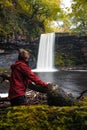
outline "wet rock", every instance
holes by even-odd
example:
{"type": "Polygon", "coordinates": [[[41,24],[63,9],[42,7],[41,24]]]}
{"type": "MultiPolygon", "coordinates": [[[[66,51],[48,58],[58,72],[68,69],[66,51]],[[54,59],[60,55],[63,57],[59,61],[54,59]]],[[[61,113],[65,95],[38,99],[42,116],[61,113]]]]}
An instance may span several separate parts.
{"type": "Polygon", "coordinates": [[[67,94],[62,88],[63,87],[61,87],[57,84],[53,83],[48,85],[47,95],[48,105],[61,106],[69,106],[73,105],[76,101],[75,97],[70,93],[71,94],[67,94]]]}
{"type": "Polygon", "coordinates": [[[39,86],[37,86],[33,84],[29,85],[29,89],[33,90],[38,92],[47,94],[47,101],[48,105],[61,106],[70,106],[74,104],[76,101],[77,103],[77,99],[71,94],[72,93],[68,94],[64,91],[62,87],[61,87],[57,84],[53,83],[49,83],[48,86],[49,87],[45,87],[47,88],[37,85],[39,86]]]}

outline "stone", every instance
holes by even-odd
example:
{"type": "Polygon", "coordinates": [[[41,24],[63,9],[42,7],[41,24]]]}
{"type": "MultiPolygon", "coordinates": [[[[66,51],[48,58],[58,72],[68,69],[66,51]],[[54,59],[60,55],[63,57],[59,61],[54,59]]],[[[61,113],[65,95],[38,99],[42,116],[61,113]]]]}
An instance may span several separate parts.
{"type": "Polygon", "coordinates": [[[61,106],[70,106],[74,104],[77,100],[75,98],[71,93],[69,94],[68,94],[64,91],[62,87],[61,88],[58,84],[52,83],[48,85],[47,95],[48,105],[61,106]]]}

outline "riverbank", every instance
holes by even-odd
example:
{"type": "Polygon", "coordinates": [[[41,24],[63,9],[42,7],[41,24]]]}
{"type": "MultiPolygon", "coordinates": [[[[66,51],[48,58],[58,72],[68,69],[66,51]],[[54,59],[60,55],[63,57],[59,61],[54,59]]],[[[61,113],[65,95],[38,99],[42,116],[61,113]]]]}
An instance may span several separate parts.
{"type": "Polygon", "coordinates": [[[72,67],[59,67],[59,70],[66,71],[82,71],[80,70],[84,71],[87,71],[87,66],[72,66],[74,67],[70,66],[72,67]]]}
{"type": "Polygon", "coordinates": [[[18,130],[18,129],[23,130],[42,130],[86,130],[87,128],[87,99],[85,99],[78,105],[70,107],[66,106],[67,107],[59,107],[44,105],[34,105],[28,106],[12,107],[0,109],[0,118],[1,116],[0,123],[0,129],[11,130],[13,129],[18,130]]]}

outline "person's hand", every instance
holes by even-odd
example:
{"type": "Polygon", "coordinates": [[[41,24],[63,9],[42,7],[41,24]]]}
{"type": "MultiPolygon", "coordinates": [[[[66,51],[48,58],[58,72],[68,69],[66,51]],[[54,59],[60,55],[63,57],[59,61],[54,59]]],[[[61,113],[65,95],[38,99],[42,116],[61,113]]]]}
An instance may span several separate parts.
{"type": "Polygon", "coordinates": [[[51,85],[52,83],[51,82],[47,82],[47,85],[51,85]]]}
{"type": "Polygon", "coordinates": [[[47,88],[49,88],[53,85],[52,84],[51,82],[47,82],[47,88]]]}

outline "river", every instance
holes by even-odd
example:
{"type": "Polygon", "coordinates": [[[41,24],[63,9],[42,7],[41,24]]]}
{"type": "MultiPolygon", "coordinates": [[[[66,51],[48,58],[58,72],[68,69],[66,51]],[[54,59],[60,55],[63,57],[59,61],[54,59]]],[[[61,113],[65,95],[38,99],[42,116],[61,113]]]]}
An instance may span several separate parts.
{"type": "Polygon", "coordinates": [[[80,95],[78,94],[82,92],[82,91],[87,89],[87,71],[57,71],[59,72],[54,72],[50,73],[52,72],[46,73],[47,72],[41,73],[37,73],[38,75],[43,81],[48,82],[53,82],[58,84],[62,87],[63,87],[65,91],[69,93],[73,93],[74,96],[80,95]]]}

